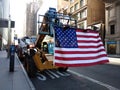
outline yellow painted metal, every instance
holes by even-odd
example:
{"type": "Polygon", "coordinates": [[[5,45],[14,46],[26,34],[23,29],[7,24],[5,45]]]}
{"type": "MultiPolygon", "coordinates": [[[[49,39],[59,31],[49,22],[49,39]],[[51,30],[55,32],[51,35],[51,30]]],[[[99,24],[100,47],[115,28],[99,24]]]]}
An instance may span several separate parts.
{"type": "Polygon", "coordinates": [[[59,68],[52,63],[54,62],[50,60],[50,62],[45,56],[44,54],[44,58],[45,60],[42,64],[42,57],[40,57],[40,52],[36,52],[36,53],[33,57],[36,67],[41,71],[47,69],[52,69],[59,68]]]}

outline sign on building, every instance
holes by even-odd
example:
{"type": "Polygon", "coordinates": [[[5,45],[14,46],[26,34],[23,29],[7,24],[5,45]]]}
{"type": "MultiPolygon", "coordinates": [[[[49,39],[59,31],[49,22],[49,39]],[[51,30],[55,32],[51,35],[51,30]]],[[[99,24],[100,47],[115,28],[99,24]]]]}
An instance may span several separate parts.
{"type": "MultiPolygon", "coordinates": [[[[2,19],[0,19],[0,28],[8,28],[8,20],[2,19]]],[[[11,21],[11,28],[14,28],[15,26],[15,21],[11,21]]]]}

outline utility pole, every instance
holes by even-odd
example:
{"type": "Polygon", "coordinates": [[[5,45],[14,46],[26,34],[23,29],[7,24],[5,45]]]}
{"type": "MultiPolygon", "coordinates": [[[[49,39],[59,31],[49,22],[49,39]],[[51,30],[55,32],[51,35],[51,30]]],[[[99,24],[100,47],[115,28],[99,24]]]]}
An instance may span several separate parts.
{"type": "Polygon", "coordinates": [[[9,15],[8,28],[8,50],[7,57],[8,59],[10,55],[10,51],[11,39],[11,16],[9,15]]]}

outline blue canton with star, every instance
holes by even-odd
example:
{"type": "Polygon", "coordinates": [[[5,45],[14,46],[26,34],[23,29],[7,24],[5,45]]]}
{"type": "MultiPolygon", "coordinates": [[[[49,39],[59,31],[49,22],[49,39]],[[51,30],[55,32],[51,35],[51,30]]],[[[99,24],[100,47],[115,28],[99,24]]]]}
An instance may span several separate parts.
{"type": "Polygon", "coordinates": [[[56,27],[54,28],[55,30],[55,43],[56,47],[69,48],[77,48],[78,47],[76,34],[76,30],[73,28],[68,28],[64,30],[64,29],[60,27],[56,27]]]}

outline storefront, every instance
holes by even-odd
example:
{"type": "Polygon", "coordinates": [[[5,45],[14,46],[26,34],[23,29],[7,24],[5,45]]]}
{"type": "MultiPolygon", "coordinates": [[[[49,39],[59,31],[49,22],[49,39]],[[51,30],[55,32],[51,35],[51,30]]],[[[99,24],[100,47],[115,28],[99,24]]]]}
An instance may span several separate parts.
{"type": "Polygon", "coordinates": [[[107,53],[110,54],[116,54],[117,42],[115,41],[108,41],[107,44],[107,53]]]}

